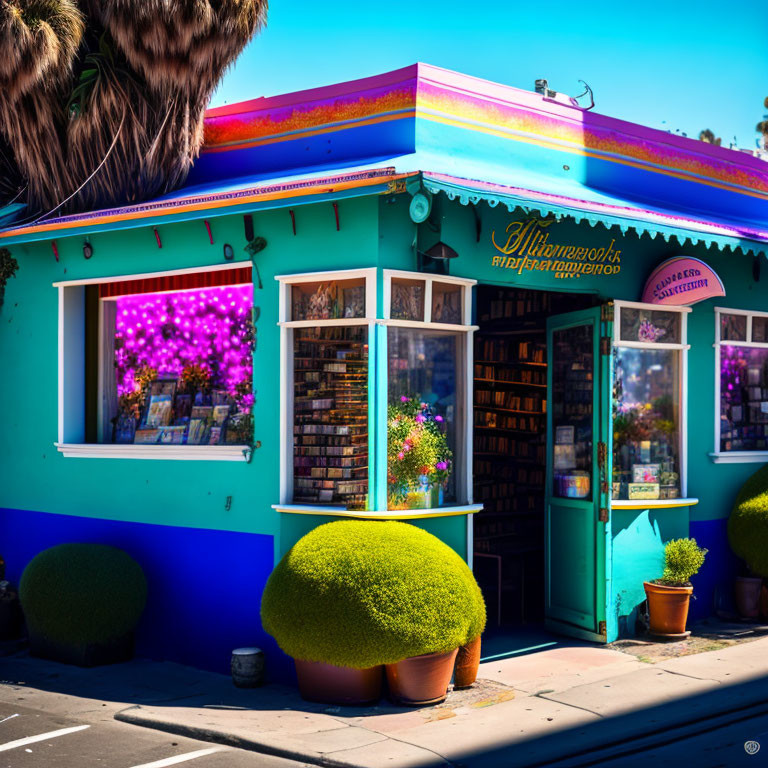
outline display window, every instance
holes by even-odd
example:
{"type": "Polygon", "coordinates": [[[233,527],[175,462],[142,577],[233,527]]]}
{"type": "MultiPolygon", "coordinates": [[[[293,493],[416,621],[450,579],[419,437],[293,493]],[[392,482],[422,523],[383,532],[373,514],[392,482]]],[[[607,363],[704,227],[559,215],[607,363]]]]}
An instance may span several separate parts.
{"type": "Polygon", "coordinates": [[[471,425],[467,424],[471,383],[468,379],[471,361],[469,313],[471,280],[388,270],[362,269],[278,277],[281,284],[282,413],[285,422],[282,457],[280,510],[365,511],[386,515],[392,511],[425,510],[469,504],[471,425]],[[384,301],[378,314],[376,296],[380,285],[384,301]]]}
{"type": "Polygon", "coordinates": [[[254,444],[253,350],[255,341],[252,266],[233,265],[221,267],[59,283],[60,336],[59,359],[59,451],[68,456],[147,458],[249,460],[254,444]]]}
{"type": "Polygon", "coordinates": [[[763,461],[768,450],[768,313],[716,308],[716,383],[717,409],[715,423],[715,457],[728,460],[763,461]]]}
{"type": "Polygon", "coordinates": [[[612,499],[617,500],[643,500],[676,499],[686,494],[685,473],[684,377],[687,308],[655,308],[644,305],[616,302],[614,354],[613,431],[613,476],[612,499]]]}
{"type": "Polygon", "coordinates": [[[105,377],[103,393],[106,420],[104,442],[144,445],[189,445],[250,444],[253,440],[253,285],[249,283],[171,291],[145,292],[101,299],[104,330],[103,367],[115,378],[105,377]]]}
{"type": "Polygon", "coordinates": [[[471,411],[471,338],[474,327],[470,325],[471,288],[473,281],[454,278],[384,270],[384,282],[387,364],[387,470],[386,505],[389,510],[436,508],[470,503],[471,471],[469,449],[471,439],[468,415],[471,411]]]}

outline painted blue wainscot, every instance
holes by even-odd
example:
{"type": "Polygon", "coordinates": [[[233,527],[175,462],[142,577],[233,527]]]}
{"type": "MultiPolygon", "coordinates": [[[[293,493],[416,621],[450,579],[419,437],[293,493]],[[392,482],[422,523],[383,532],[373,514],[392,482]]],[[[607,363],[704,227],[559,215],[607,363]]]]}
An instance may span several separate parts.
{"type": "Polygon", "coordinates": [[[264,649],[269,659],[268,670],[273,677],[284,678],[291,675],[289,662],[260,625],[260,596],[274,563],[274,541],[271,535],[138,523],[0,508],[0,542],[13,542],[13,547],[3,553],[7,563],[7,577],[17,584],[26,564],[42,550],[61,543],[74,541],[103,543],[123,549],[143,567],[149,584],[147,607],[137,631],[137,655],[160,660],[167,660],[228,674],[231,650],[236,647],[256,645],[264,649]]]}
{"type": "Polygon", "coordinates": [[[611,514],[612,518],[612,603],[617,623],[618,637],[635,636],[638,609],[646,598],[642,582],[660,577],[663,571],[665,543],[672,539],[689,537],[689,511],[696,500],[690,500],[690,505],[659,508],[655,505],[662,502],[648,502],[648,507],[640,506],[621,507],[621,502],[613,502],[611,514]]]}

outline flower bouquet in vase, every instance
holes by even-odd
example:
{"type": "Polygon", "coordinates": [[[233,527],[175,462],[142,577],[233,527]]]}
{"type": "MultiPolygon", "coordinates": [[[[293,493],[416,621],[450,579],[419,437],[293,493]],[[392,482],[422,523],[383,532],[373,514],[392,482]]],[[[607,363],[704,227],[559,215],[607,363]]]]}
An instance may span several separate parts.
{"type": "Polygon", "coordinates": [[[397,402],[388,406],[388,505],[390,509],[411,509],[434,508],[442,505],[444,489],[452,470],[452,453],[448,446],[443,417],[433,413],[429,405],[418,398],[401,396],[397,402]]]}

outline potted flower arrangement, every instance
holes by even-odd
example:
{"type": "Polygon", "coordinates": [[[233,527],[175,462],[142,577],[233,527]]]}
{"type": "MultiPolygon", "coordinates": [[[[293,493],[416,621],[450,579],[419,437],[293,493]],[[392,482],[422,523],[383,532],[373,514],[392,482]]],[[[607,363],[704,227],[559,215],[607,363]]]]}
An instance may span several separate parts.
{"type": "Polygon", "coordinates": [[[441,506],[443,490],[452,470],[452,456],[444,429],[445,423],[442,416],[434,413],[428,404],[417,398],[402,395],[397,402],[388,406],[388,446],[389,508],[394,509],[432,508],[441,506]]]}
{"type": "Polygon", "coordinates": [[[19,593],[29,635],[31,655],[86,667],[129,660],[133,654],[133,632],[144,609],[147,591],[147,584],[141,567],[124,551],[110,546],[88,543],[71,543],[55,546],[43,551],[30,561],[21,577],[19,593]]]}
{"type": "Polygon", "coordinates": [[[324,524],[300,539],[278,564],[268,580],[262,599],[261,615],[264,628],[295,661],[300,691],[305,699],[338,704],[364,704],[380,699],[385,672],[393,700],[410,705],[437,703],[445,698],[459,647],[468,647],[460,682],[469,686],[476,675],[480,635],[485,627],[485,606],[479,587],[467,565],[456,552],[434,536],[410,524],[392,521],[366,521],[346,520],[324,524]]]}
{"type": "Polygon", "coordinates": [[[686,627],[690,598],[694,590],[689,581],[700,569],[704,562],[707,550],[700,548],[695,539],[670,540],[665,547],[665,563],[662,577],[649,582],[644,582],[644,586],[648,602],[649,618],[649,627],[651,634],[672,639],[687,637],[686,627]]]}
{"type": "Polygon", "coordinates": [[[768,464],[753,474],[742,487],[736,499],[728,521],[728,535],[731,549],[745,564],[744,573],[736,578],[735,595],[737,609],[742,618],[755,619],[760,616],[761,594],[764,590],[764,578],[768,576],[768,464]]]}

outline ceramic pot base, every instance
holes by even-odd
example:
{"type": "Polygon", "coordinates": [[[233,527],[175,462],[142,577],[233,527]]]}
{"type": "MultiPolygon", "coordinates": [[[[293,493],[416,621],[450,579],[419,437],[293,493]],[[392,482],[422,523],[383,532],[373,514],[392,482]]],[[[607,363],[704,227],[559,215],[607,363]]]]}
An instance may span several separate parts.
{"type": "Polygon", "coordinates": [[[660,633],[648,631],[649,636],[663,640],[680,640],[688,638],[691,634],[691,631],[686,631],[682,633],[660,633]]]}

